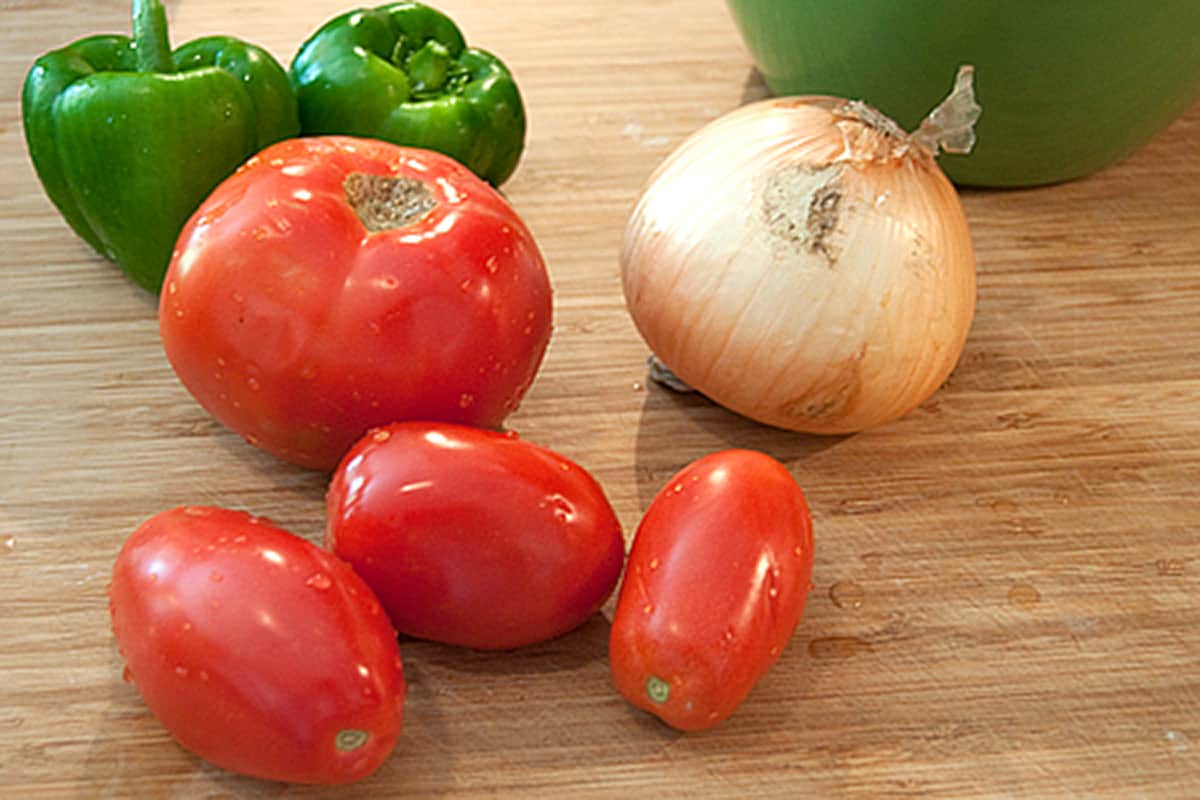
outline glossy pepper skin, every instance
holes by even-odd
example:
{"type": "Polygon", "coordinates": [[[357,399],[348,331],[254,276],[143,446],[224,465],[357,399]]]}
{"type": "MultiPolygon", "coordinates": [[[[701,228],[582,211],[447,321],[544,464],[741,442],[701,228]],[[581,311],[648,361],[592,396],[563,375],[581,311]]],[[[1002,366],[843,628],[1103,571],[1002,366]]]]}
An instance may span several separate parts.
{"type": "Polygon", "coordinates": [[[399,145],[429,149],[453,157],[495,187],[505,182],[515,170],[524,146],[526,124],[524,106],[512,74],[495,55],[467,46],[457,25],[441,12],[416,2],[400,2],[369,9],[353,10],[328,21],[301,46],[291,65],[290,74],[298,99],[302,130],[305,135],[342,134],[387,140],[399,145]]]}
{"type": "Polygon", "coordinates": [[[23,128],[30,157],[47,194],[74,231],[145,289],[159,292],[178,234],[189,216],[213,188],[260,148],[300,132],[295,97],[283,67],[264,49],[232,38],[215,36],[193,40],[171,53],[165,13],[159,0],[133,0],[133,37],[97,34],[38,57],[26,76],[22,97],[23,128]]]}

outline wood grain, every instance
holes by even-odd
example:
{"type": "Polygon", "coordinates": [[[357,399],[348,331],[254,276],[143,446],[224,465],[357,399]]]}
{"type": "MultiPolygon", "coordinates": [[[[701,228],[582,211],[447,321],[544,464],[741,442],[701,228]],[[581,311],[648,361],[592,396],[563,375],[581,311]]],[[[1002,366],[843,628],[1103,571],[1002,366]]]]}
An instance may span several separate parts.
{"type": "MultiPolygon", "coordinates": [[[[603,483],[628,533],[668,475],[699,455],[725,446],[757,447],[783,460],[807,489],[816,520],[817,562],[809,609],[784,657],[727,725],[705,735],[681,736],[627,706],[609,686],[605,647],[611,607],[568,637],[510,654],[479,654],[418,642],[402,643],[410,685],[405,732],[394,757],[368,782],[333,792],[253,781],[213,769],[176,747],[122,678],[104,601],[109,568],[123,538],[152,513],[187,502],[252,509],[315,541],[321,533],[324,477],[274,462],[210,420],[174,379],[157,342],[154,302],[74,238],[44,196],[24,153],[17,94],[34,56],[89,32],[126,30],[125,2],[7,0],[0,4],[0,770],[0,796],[16,798],[518,797],[1191,798],[1200,791],[1200,358],[1200,106],[1127,161],[1091,178],[1038,190],[963,192],[979,258],[979,309],[964,358],[946,387],[905,420],[853,437],[812,438],[763,429],[695,397],[674,395],[646,381],[644,347],[624,311],[615,261],[624,221],[649,170],[691,130],[765,91],[719,0],[622,3],[443,0],[473,41],[502,54],[519,78],[531,113],[527,155],[506,191],[546,251],[556,292],[556,333],[543,370],[512,425],[590,468],[603,483]]],[[[286,2],[168,1],[175,41],[230,31],[264,45],[285,62],[315,25],[347,7],[335,0],[286,2]]]]}

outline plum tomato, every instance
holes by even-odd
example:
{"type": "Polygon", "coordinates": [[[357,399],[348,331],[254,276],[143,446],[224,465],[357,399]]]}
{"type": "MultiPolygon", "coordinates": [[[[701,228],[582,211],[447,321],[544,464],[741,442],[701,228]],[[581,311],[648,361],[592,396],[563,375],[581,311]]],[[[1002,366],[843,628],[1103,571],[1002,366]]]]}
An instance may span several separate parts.
{"type": "Polygon", "coordinates": [[[247,513],[205,506],[170,509],[147,520],[126,540],[115,562],[108,596],[113,629],[126,665],[126,678],[134,683],[150,711],[183,747],[216,766],[251,776],[294,783],[337,784],[360,780],[375,770],[393,750],[400,731],[406,686],[395,632],[370,589],[344,562],[301,538],[247,513]]]}
{"type": "Polygon", "coordinates": [[[535,240],[512,206],[494,189],[452,159],[437,153],[351,137],[312,137],[279,142],[249,160],[208,197],[184,227],[168,270],[159,307],[159,325],[165,354],[183,384],[207,411],[249,442],[289,462],[328,471],[369,428],[402,420],[435,420],[497,428],[516,407],[535,378],[551,333],[552,301],[548,274],[535,240]]]}
{"type": "Polygon", "coordinates": [[[328,492],[326,546],[352,565],[376,593],[398,631],[409,636],[477,649],[512,649],[556,637],[581,625],[603,605],[615,588],[624,559],[624,544],[620,525],[598,482],[583,468],[555,452],[507,434],[451,424],[407,422],[376,429],[355,445],[335,472],[328,492]]]}
{"type": "Polygon", "coordinates": [[[783,651],[801,618],[812,575],[813,543],[810,512],[803,491],[783,465],[765,454],[746,450],[725,450],[702,457],[677,473],[652,500],[635,533],[610,632],[610,665],[616,688],[633,705],[650,712],[678,730],[700,730],[713,727],[730,716],[783,651]]]}

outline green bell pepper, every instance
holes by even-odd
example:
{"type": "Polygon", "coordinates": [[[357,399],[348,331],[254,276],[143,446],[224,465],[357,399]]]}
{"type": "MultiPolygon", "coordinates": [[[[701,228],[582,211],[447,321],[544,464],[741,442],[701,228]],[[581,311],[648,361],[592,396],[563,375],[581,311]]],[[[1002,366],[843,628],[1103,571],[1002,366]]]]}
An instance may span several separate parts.
{"type": "Polygon", "coordinates": [[[149,291],[159,291],[178,236],[188,218],[216,185],[263,146],[299,133],[298,110],[286,71],[267,51],[229,37],[205,37],[170,51],[165,13],[159,0],[133,0],[133,37],[97,34],[38,57],[26,77],[22,97],[23,124],[30,158],[48,196],[72,228],[96,250],[121,267],[132,280],[149,291]]]}
{"type": "Polygon", "coordinates": [[[306,135],[345,134],[386,140],[401,145],[435,150],[456,159],[497,187],[514,172],[523,148],[526,124],[523,104],[513,76],[495,55],[466,46],[459,28],[445,15],[418,2],[399,2],[371,9],[356,9],[329,20],[301,46],[289,69],[298,100],[302,130],[306,135]]]}

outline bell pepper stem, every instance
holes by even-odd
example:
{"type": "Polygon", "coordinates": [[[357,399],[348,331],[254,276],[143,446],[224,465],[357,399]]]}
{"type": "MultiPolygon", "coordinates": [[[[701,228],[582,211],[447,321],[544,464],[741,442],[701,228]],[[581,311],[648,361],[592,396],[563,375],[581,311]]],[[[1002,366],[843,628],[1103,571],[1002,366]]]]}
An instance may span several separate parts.
{"type": "Polygon", "coordinates": [[[166,15],[164,8],[159,0],[133,0],[132,6],[133,28],[133,37],[136,49],[137,67],[139,72],[175,72],[175,64],[171,53],[166,15]]]}
{"type": "Polygon", "coordinates": [[[451,58],[448,48],[435,40],[429,40],[407,58],[406,69],[412,84],[412,91],[416,94],[435,92],[443,87],[448,77],[451,58]]]}

